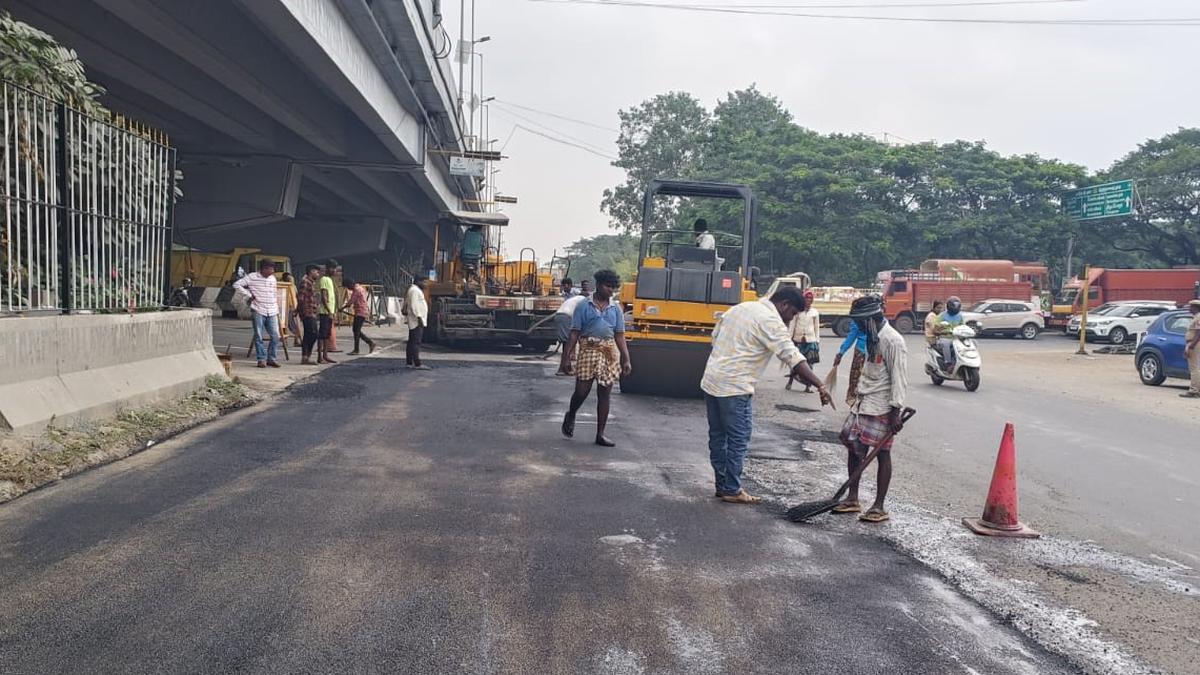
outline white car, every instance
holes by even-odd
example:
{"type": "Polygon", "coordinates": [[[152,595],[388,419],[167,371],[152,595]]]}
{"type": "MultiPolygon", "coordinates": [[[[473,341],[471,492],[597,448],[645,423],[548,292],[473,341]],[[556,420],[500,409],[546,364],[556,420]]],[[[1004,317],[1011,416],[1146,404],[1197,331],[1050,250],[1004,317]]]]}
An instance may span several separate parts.
{"type": "MultiPolygon", "coordinates": [[[[1098,308],[1089,312],[1086,333],[1087,339],[1100,339],[1119,345],[1146,331],[1159,315],[1177,308],[1173,301],[1123,301],[1098,308]]],[[[1081,317],[1076,314],[1068,323],[1066,331],[1068,335],[1079,336],[1081,317]]]]}
{"type": "Polygon", "coordinates": [[[979,302],[963,312],[964,322],[975,327],[980,336],[995,335],[1017,336],[1030,340],[1035,339],[1045,327],[1045,314],[1037,303],[1017,300],[992,299],[979,302]]]}

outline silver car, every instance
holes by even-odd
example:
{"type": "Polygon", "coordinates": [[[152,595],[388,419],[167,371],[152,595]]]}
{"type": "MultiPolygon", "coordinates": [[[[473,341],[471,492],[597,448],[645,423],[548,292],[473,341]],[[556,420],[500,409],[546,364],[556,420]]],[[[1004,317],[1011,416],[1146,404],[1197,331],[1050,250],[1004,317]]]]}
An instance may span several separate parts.
{"type": "Polygon", "coordinates": [[[968,310],[963,312],[965,322],[973,327],[979,335],[1010,336],[1031,340],[1035,339],[1045,327],[1045,314],[1038,304],[1028,301],[1001,299],[991,299],[977,303],[968,310]]]}

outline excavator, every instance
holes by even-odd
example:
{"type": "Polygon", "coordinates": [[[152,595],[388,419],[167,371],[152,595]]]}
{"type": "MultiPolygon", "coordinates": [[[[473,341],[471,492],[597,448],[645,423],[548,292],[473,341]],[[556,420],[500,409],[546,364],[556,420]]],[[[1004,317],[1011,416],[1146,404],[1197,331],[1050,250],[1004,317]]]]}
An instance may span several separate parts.
{"type": "MultiPolygon", "coordinates": [[[[745,185],[653,179],[645,191],[637,278],[620,292],[628,309],[626,333],[633,373],[621,379],[621,392],[687,398],[701,397],[700,383],[711,347],[713,329],[724,312],[738,303],[758,299],[753,283],[757,270],[752,267],[756,209],[753,192],[745,185]],[[740,200],[740,235],[719,231],[713,233],[717,239],[716,250],[697,247],[691,229],[676,228],[655,229],[656,200],[679,197],[695,209],[695,200],[740,200]]],[[[805,275],[802,290],[808,285],[805,275]]]]}

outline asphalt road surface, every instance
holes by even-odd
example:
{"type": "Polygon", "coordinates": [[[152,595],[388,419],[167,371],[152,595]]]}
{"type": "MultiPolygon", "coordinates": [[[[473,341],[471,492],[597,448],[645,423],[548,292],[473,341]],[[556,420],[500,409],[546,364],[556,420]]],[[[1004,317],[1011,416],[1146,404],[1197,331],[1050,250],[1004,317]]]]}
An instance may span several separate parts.
{"type": "MultiPolygon", "coordinates": [[[[921,411],[897,441],[892,489],[893,522],[877,531],[887,540],[930,565],[999,614],[1016,617],[1039,641],[1075,656],[1097,672],[1125,673],[1144,665],[1155,672],[1194,673],[1200,654],[1195,628],[1200,622],[1200,531],[1192,517],[1200,507],[1200,405],[1178,397],[1182,380],[1157,388],[1140,384],[1130,355],[1074,355],[1078,343],[1050,333],[1035,340],[983,339],[983,386],[971,394],[958,382],[935,387],[924,373],[924,341],[909,335],[909,403],[921,411]],[[996,541],[967,534],[959,519],[981,514],[1004,424],[1011,421],[1016,429],[1021,519],[1045,534],[1039,542],[996,541]],[[1128,649],[1124,657],[1109,662],[1106,656],[1128,649]],[[1074,634],[1072,628],[1087,624],[1093,629],[1074,634]]],[[[782,376],[761,384],[755,408],[778,424],[793,426],[816,416],[815,428],[835,429],[845,413],[799,414],[790,410],[816,407],[815,396],[782,391],[782,376]]],[[[817,445],[809,466],[779,481],[778,492],[784,496],[823,468],[835,476],[843,472],[840,448],[817,445]]],[[[818,373],[826,373],[840,339],[826,337],[818,373]]],[[[762,481],[775,480],[782,469],[764,466],[757,471],[762,481]]],[[[844,387],[848,363],[841,367],[844,387]]]]}
{"type": "MultiPolygon", "coordinates": [[[[542,361],[431,360],[436,370],[412,373],[384,353],[322,372],[275,400],[161,444],[135,457],[44,489],[0,508],[0,672],[43,673],[81,672],[744,673],[1059,673],[1071,670],[925,567],[867,531],[786,523],[768,508],[733,506],[713,500],[699,404],[618,395],[610,430],[619,447],[605,450],[587,443],[588,417],[581,417],[576,441],[561,439],[557,425],[571,385],[542,361]]],[[[762,421],[759,448],[782,447],[792,430],[762,421]]]]}

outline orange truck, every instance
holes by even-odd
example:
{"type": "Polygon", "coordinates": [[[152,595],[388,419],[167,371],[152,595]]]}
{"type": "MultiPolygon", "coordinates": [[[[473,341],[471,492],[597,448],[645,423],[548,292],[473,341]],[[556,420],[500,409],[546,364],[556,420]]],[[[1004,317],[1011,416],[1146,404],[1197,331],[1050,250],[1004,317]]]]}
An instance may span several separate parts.
{"type": "Polygon", "coordinates": [[[1006,299],[1038,302],[1040,290],[1037,286],[1045,275],[1046,267],[1033,263],[1015,263],[1011,261],[985,260],[931,260],[924,262],[919,270],[893,270],[880,272],[877,276],[877,286],[884,299],[886,316],[896,329],[902,332],[912,332],[922,325],[935,300],[945,301],[950,295],[959,297],[965,309],[981,301],[991,299],[1006,299]]]}
{"type": "MultiPolygon", "coordinates": [[[[1200,268],[1154,269],[1124,269],[1090,268],[1087,306],[1091,309],[1106,303],[1125,301],[1166,300],[1181,305],[1195,298],[1200,298],[1200,268]]],[[[1077,278],[1066,283],[1060,296],[1056,299],[1047,322],[1047,328],[1065,329],[1072,316],[1081,312],[1083,307],[1081,292],[1083,284],[1082,279],[1077,278]]]]}

